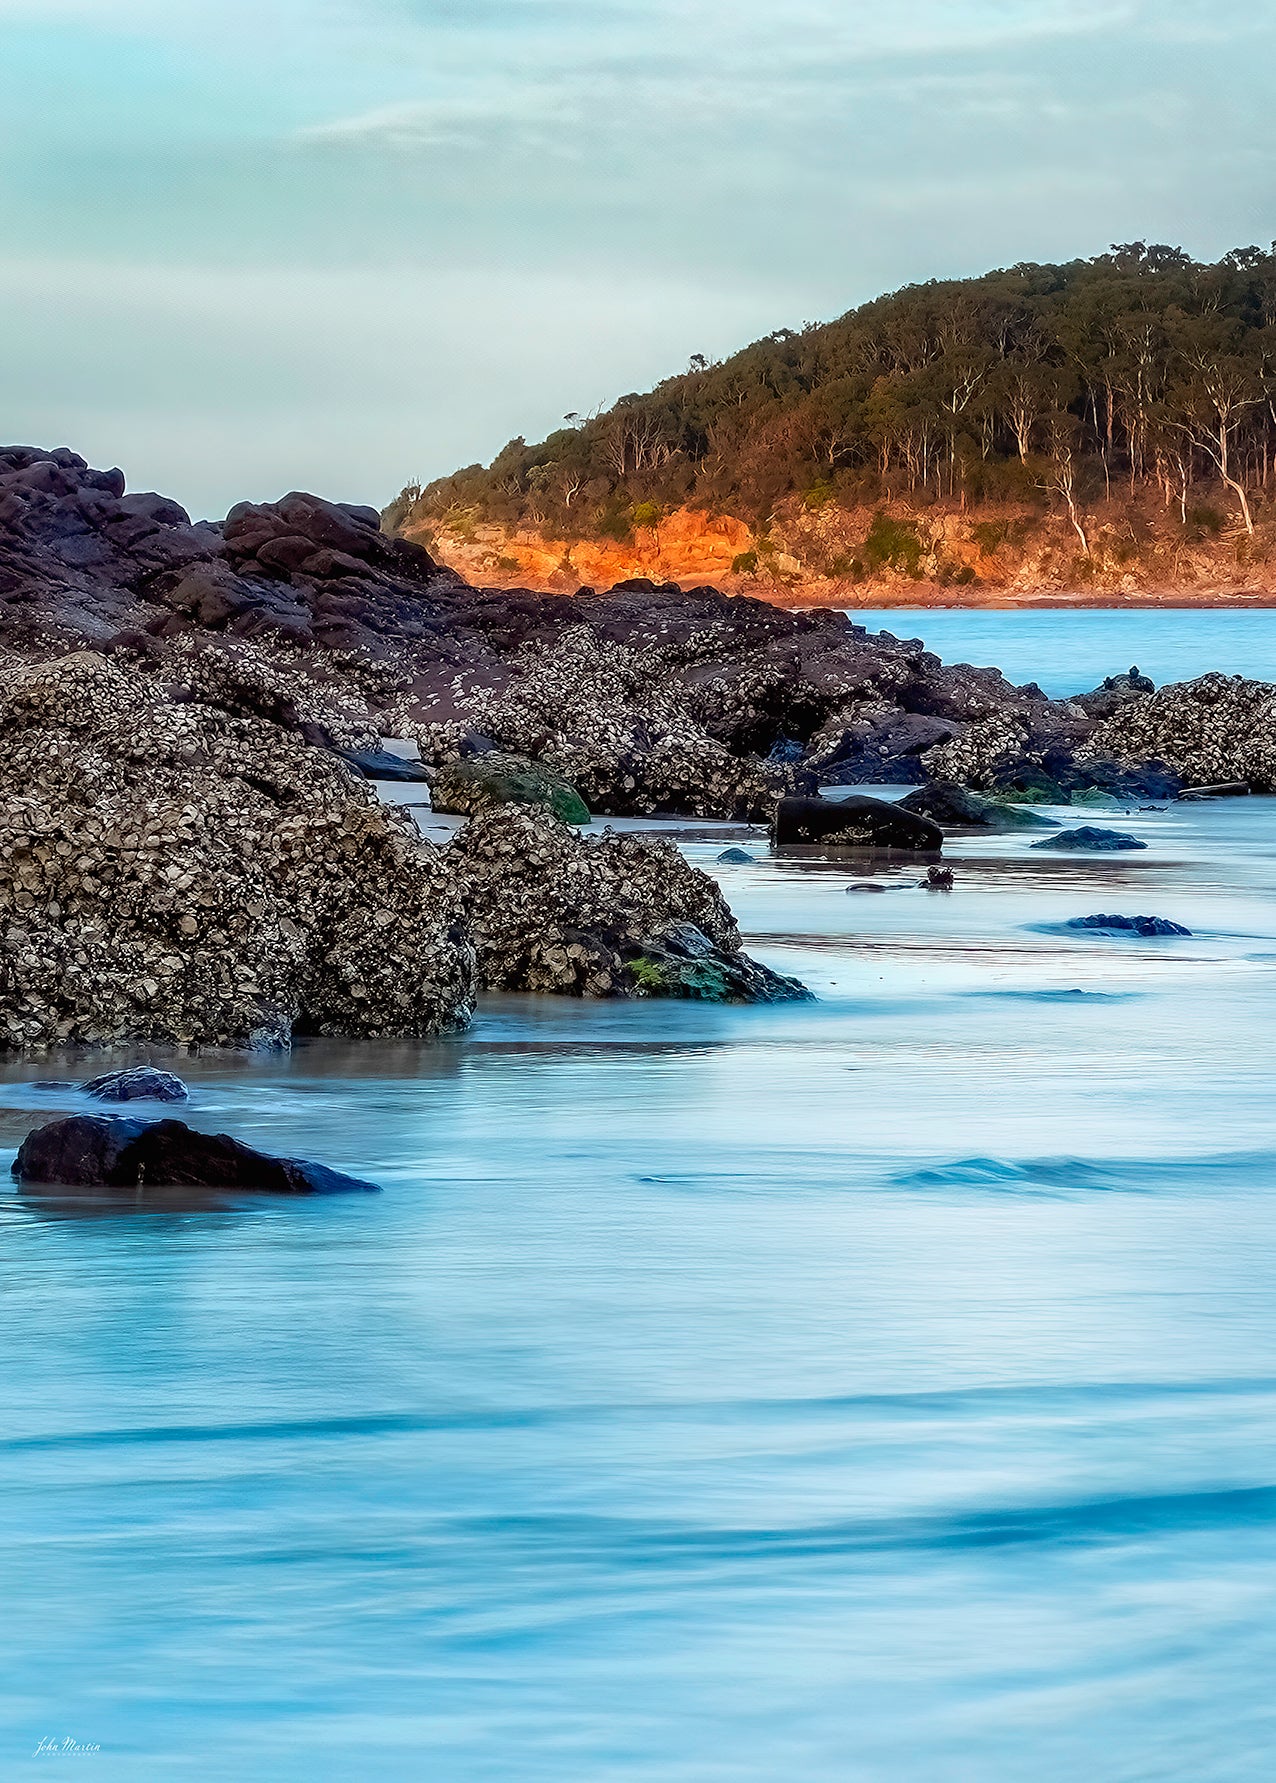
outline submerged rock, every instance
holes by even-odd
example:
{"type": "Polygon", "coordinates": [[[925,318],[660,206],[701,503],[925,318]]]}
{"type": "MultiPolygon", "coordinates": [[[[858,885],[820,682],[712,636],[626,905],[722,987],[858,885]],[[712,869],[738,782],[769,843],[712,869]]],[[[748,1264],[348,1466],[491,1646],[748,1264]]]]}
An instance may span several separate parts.
{"type": "Polygon", "coordinates": [[[775,847],[818,844],[832,848],[869,848],[916,852],[940,852],[944,835],[938,824],[892,803],[860,794],[839,800],[786,798],[779,802],[772,823],[772,839],[775,847]]]}
{"type": "Polygon", "coordinates": [[[378,1191],[374,1185],[304,1160],[270,1157],[226,1135],[206,1135],[174,1119],[150,1122],[124,1117],[80,1116],[48,1124],[29,1135],[20,1148],[11,1172],[22,1185],[76,1189],[125,1190],[176,1188],[301,1195],[378,1191]]]}
{"type": "Polygon", "coordinates": [[[590,812],[575,788],[542,762],[493,750],[454,761],[428,771],[433,809],[444,814],[472,815],[492,807],[509,804],[542,806],[566,824],[583,825],[590,823],[590,812]]]}
{"type": "Polygon", "coordinates": [[[1242,797],[1249,795],[1251,789],[1246,782],[1229,782],[1220,784],[1204,786],[1195,785],[1184,788],[1178,795],[1180,802],[1196,802],[1224,798],[1242,797]]]}
{"type": "Polygon", "coordinates": [[[717,858],[718,864],[733,865],[755,864],[756,857],[744,850],[736,847],[725,849],[717,858]]]}
{"type": "Polygon", "coordinates": [[[949,892],[954,889],[955,879],[953,871],[950,867],[935,865],[929,869],[926,879],[920,883],[920,889],[932,891],[949,892]]]}
{"type": "Polygon", "coordinates": [[[1052,829],[1060,827],[1056,821],[1019,806],[983,796],[951,781],[937,781],[901,799],[899,808],[928,818],[945,827],[970,827],[994,832],[1033,829],[1052,829]]]}
{"type": "Polygon", "coordinates": [[[112,1102],[143,1100],[170,1102],[183,1102],[189,1099],[189,1089],[181,1079],[172,1073],[143,1066],[105,1074],[89,1081],[82,1086],[84,1092],[98,1100],[112,1102]]]}
{"type": "Polygon", "coordinates": [[[1170,936],[1191,937],[1192,931],[1167,919],[1147,916],[1095,915],[1090,917],[1070,919],[1067,925],[1071,929],[1122,932],[1130,932],[1143,936],[1170,936]]]}
{"type": "Polygon", "coordinates": [[[1127,834],[1095,826],[1084,826],[1073,830],[1063,830],[1031,845],[1033,849],[1100,853],[1147,849],[1147,843],[1127,834]]]}

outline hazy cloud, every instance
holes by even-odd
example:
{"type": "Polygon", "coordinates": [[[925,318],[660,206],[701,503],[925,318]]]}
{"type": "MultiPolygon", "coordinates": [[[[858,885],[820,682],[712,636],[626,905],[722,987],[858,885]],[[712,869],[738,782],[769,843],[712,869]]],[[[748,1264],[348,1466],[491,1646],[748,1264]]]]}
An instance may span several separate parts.
{"type": "Polygon", "coordinates": [[[0,0],[1,380],[15,401],[8,426],[38,437],[83,435],[97,456],[137,459],[201,508],[213,508],[239,486],[276,489],[343,469],[354,494],[384,500],[408,476],[439,472],[663,374],[695,351],[720,352],[770,327],[831,314],[907,280],[1099,251],[1111,240],[1151,236],[1207,253],[1273,234],[1269,98],[1276,65],[1276,15],[1238,0],[740,0],[113,0],[0,0]]]}

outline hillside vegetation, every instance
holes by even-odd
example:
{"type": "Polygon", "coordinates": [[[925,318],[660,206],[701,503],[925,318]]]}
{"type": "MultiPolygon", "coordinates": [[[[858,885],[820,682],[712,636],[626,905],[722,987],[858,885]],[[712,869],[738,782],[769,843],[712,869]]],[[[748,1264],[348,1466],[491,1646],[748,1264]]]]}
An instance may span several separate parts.
{"type": "Polygon", "coordinates": [[[574,417],[539,445],[512,440],[487,467],[471,466],[424,488],[405,488],[386,521],[416,536],[484,545],[489,567],[508,576],[524,566],[500,553],[501,540],[545,541],[570,580],[574,543],[659,556],[661,528],[690,512],[720,520],[718,558],[735,577],[978,580],[1025,547],[1037,522],[1053,535],[1058,575],[1110,574],[1148,554],[1196,544],[1209,551],[1226,534],[1231,564],[1262,566],[1276,460],[1276,253],[1246,247],[1205,265],[1178,249],[1134,243],[1067,265],[1022,265],[978,278],[912,286],[825,324],[778,331],[717,365],[696,357],[688,370],[589,419],[574,417]],[[954,528],[943,516],[977,510],[996,516],[986,524],[954,528]],[[1125,544],[1117,551],[1110,535],[1118,512],[1125,544]]]}

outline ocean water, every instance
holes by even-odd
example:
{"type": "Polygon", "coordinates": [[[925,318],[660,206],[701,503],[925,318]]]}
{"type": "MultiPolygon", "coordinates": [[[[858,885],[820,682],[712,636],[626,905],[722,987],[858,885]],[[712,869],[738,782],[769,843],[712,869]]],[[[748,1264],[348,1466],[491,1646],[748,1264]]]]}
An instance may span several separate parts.
{"type": "MultiPolygon", "coordinates": [[[[174,1061],[193,1084],[192,1122],[373,1177],[382,1196],[159,1214],[5,1194],[0,1204],[0,1577],[8,1636],[0,1710],[0,1776],[47,1776],[41,1739],[101,1748],[62,1762],[101,1783],[150,1779],[511,1783],[1268,1783],[1276,1762],[1276,1161],[1270,1059],[1276,996],[1276,799],[1131,812],[1147,852],[1106,858],[1032,852],[1028,834],[951,844],[957,890],[927,894],[907,868],[770,859],[718,868],[727,829],[687,837],[690,857],[719,875],[759,955],[810,982],[819,1002],[768,1010],[490,998],[470,1035],[434,1046],[301,1044],[288,1059],[174,1061]],[[1067,930],[1069,917],[1107,912],[1167,915],[1195,931],[1190,939],[1145,941],[1067,930]]],[[[33,1083],[77,1064],[0,1067],[0,1172],[28,1128],[80,1103],[33,1083]]]]}
{"type": "Polygon", "coordinates": [[[1134,611],[1115,609],[1032,610],[912,609],[853,610],[850,617],[872,630],[886,629],[903,638],[919,637],[944,659],[998,667],[1016,684],[1035,679],[1052,698],[1093,690],[1106,676],[1121,673],[1136,664],[1159,684],[1189,679],[1210,670],[1276,681],[1276,608],[1218,609],[1163,609],[1134,611]]]}

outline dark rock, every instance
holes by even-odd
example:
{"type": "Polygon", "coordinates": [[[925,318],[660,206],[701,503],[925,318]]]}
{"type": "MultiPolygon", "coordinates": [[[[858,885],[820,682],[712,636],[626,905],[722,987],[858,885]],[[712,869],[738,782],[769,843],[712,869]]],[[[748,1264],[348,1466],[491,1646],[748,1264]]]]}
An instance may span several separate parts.
{"type": "Polygon", "coordinates": [[[1127,834],[1095,826],[1085,826],[1072,830],[1064,830],[1031,845],[1036,850],[1078,851],[1092,853],[1145,850],[1149,844],[1127,834]]]}
{"type": "Polygon", "coordinates": [[[943,832],[937,824],[888,802],[861,795],[853,795],[841,800],[790,798],[779,801],[772,824],[772,841],[776,847],[817,844],[834,848],[870,848],[939,853],[943,844],[943,832]]]}
{"type": "Polygon", "coordinates": [[[732,847],[723,851],[717,858],[719,864],[734,865],[754,864],[756,858],[743,849],[732,847]]]}
{"type": "Polygon", "coordinates": [[[1191,936],[1192,931],[1167,919],[1147,916],[1095,915],[1090,917],[1070,919],[1067,925],[1071,929],[1124,932],[1131,932],[1143,937],[1162,936],[1191,936]]]}
{"type": "Polygon", "coordinates": [[[920,883],[920,889],[944,892],[952,892],[955,883],[953,869],[943,866],[933,866],[929,869],[926,879],[920,883]]]}
{"type": "Polygon", "coordinates": [[[407,760],[382,750],[338,750],[340,757],[366,779],[405,783],[423,783],[431,780],[430,772],[419,762],[407,760]]]}
{"type": "Polygon", "coordinates": [[[194,1188],[252,1193],[321,1194],[344,1192],[377,1192],[375,1186],[308,1161],[268,1156],[226,1135],[206,1135],[176,1120],[149,1122],[121,1117],[85,1116],[54,1122],[27,1136],[12,1167],[14,1176],[24,1185],[82,1189],[194,1188]]]}
{"type": "Polygon", "coordinates": [[[1088,757],[1073,763],[1073,772],[1083,785],[1110,793],[1119,800],[1134,801],[1140,799],[1174,799],[1183,785],[1181,777],[1161,761],[1151,760],[1125,765],[1099,757],[1088,757]]]}
{"type": "Polygon", "coordinates": [[[176,1075],[149,1067],[136,1067],[99,1076],[81,1086],[85,1093],[99,1100],[114,1102],[145,1100],[169,1102],[183,1102],[189,1099],[189,1089],[176,1075]]]}
{"type": "Polygon", "coordinates": [[[919,789],[900,801],[900,808],[927,817],[945,827],[968,827],[997,832],[1027,829],[1051,829],[1060,827],[1056,821],[1018,806],[985,797],[955,783],[940,781],[919,789]]]}

